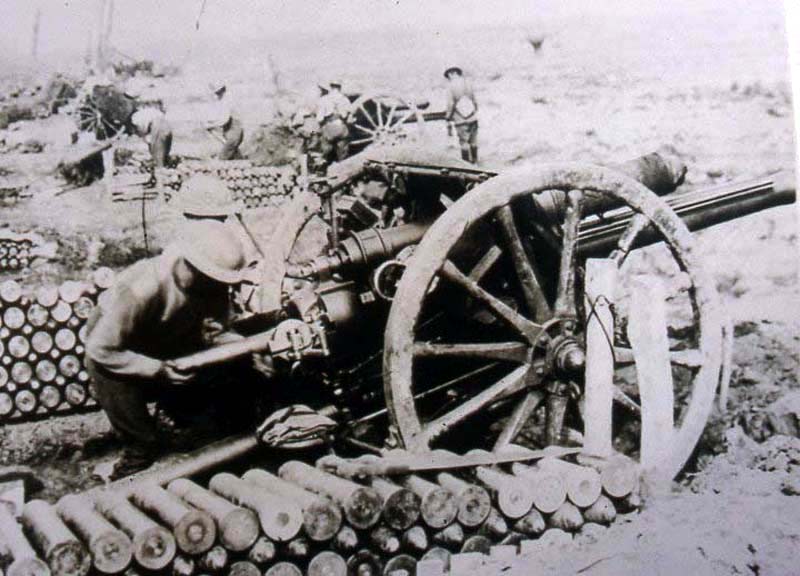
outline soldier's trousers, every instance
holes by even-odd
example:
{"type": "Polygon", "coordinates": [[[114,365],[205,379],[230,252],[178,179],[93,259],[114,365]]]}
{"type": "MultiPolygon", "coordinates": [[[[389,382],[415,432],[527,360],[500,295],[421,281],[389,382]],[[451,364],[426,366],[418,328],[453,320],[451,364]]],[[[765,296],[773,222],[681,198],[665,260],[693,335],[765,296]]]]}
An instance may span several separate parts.
{"type": "Polygon", "coordinates": [[[150,146],[150,153],[156,168],[162,168],[167,166],[172,145],[173,135],[170,130],[157,130],[153,135],[150,146]]]}
{"type": "Polygon", "coordinates": [[[477,139],[478,125],[477,121],[460,124],[456,124],[456,133],[458,137],[462,159],[477,164],[478,158],[477,139]]]}
{"type": "Polygon", "coordinates": [[[204,437],[221,435],[252,430],[266,410],[257,392],[264,389],[262,377],[246,364],[235,364],[202,372],[192,382],[178,386],[166,382],[126,378],[109,373],[87,357],[86,365],[91,378],[95,398],[106,414],[113,428],[125,443],[143,452],[157,454],[175,446],[176,436],[160,428],[148,405],[154,403],[179,425],[204,437]]]}

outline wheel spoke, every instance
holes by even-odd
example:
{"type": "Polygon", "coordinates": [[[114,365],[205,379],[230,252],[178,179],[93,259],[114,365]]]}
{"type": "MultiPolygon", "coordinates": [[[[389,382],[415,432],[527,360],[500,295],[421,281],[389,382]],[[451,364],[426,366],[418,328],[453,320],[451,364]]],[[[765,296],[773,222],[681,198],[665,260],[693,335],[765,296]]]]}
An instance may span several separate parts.
{"type": "Polygon", "coordinates": [[[413,116],[415,112],[413,108],[409,108],[409,110],[403,115],[399,121],[394,124],[394,126],[399,126],[405,123],[413,116]]]}
{"type": "Polygon", "coordinates": [[[529,311],[537,322],[543,322],[551,318],[551,310],[535,272],[534,266],[524,248],[514,221],[514,216],[510,205],[505,205],[498,210],[498,217],[505,240],[510,250],[510,255],[519,279],[527,306],[529,311]]]}
{"type": "Polygon", "coordinates": [[[541,326],[529,320],[481,287],[473,280],[462,273],[451,261],[447,260],[441,270],[441,274],[447,279],[461,286],[474,298],[486,306],[500,319],[504,321],[528,339],[532,340],[536,338],[541,330],[541,326]]]}
{"type": "Polygon", "coordinates": [[[480,282],[485,275],[494,265],[499,259],[502,254],[502,250],[497,246],[493,244],[475,265],[469,273],[469,277],[476,282],[480,282]]]}
{"type": "Polygon", "coordinates": [[[482,358],[523,363],[528,360],[528,345],[518,342],[498,342],[486,343],[450,344],[426,342],[415,342],[413,354],[417,357],[453,357],[482,358]]]}
{"type": "Polygon", "coordinates": [[[358,130],[360,130],[365,133],[371,136],[374,136],[375,132],[375,130],[371,130],[358,124],[355,124],[354,127],[358,130]]]}
{"type": "Polygon", "coordinates": [[[493,447],[494,452],[500,451],[514,441],[531,415],[541,403],[544,398],[542,391],[530,391],[525,396],[518,404],[504,426],[493,447]]]}
{"type": "Polygon", "coordinates": [[[369,137],[371,138],[363,138],[355,140],[350,142],[350,145],[355,145],[372,142],[374,141],[374,137],[369,137]]]}
{"type": "Polygon", "coordinates": [[[377,117],[378,125],[376,125],[380,128],[384,128],[385,126],[383,118],[382,109],[382,105],[379,100],[375,100],[377,117]]]}
{"type": "Polygon", "coordinates": [[[360,106],[361,112],[362,110],[363,115],[369,123],[373,128],[373,129],[377,129],[378,127],[373,119],[371,114],[370,113],[366,108],[363,103],[360,106]]]}
{"type": "Polygon", "coordinates": [[[105,125],[107,130],[109,130],[112,135],[116,135],[119,130],[119,129],[115,128],[111,123],[107,121],[101,116],[100,118],[101,122],[105,125]]]}
{"type": "Polygon", "coordinates": [[[428,443],[461,421],[490,404],[500,397],[520,391],[527,386],[527,376],[530,368],[527,364],[518,367],[490,387],[485,389],[456,408],[449,412],[424,425],[420,436],[428,443]]]}
{"type": "Polygon", "coordinates": [[[561,443],[563,426],[569,399],[568,389],[569,385],[564,382],[553,382],[548,385],[549,389],[546,401],[546,409],[545,440],[548,445],[557,445],[561,443]]]}
{"type": "Polygon", "coordinates": [[[616,385],[613,392],[614,396],[614,401],[636,414],[641,415],[641,405],[616,385]]]}
{"type": "Polygon", "coordinates": [[[398,124],[392,122],[395,113],[398,105],[398,101],[394,101],[387,115],[387,119],[386,126],[388,128],[393,128],[398,124]]]}
{"type": "Polygon", "coordinates": [[[618,240],[616,248],[609,257],[619,266],[623,263],[630,251],[637,237],[643,230],[649,226],[650,222],[646,216],[640,213],[636,213],[630,220],[627,226],[618,240]]]}
{"type": "Polygon", "coordinates": [[[574,291],[575,275],[574,265],[581,214],[580,206],[583,195],[580,191],[574,190],[568,193],[566,211],[563,227],[561,259],[559,273],[558,292],[554,309],[555,316],[561,318],[576,318],[576,303],[574,291]]]}

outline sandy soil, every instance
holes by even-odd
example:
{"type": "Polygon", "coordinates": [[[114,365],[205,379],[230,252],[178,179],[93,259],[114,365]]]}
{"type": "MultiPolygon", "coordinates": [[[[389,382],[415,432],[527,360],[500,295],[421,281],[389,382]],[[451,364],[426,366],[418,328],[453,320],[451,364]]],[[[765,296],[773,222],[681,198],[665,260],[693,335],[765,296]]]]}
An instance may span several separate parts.
{"type": "MultiPolygon", "coordinates": [[[[248,131],[270,124],[314,92],[314,80],[336,71],[353,91],[384,90],[430,100],[432,110],[443,106],[441,66],[456,60],[470,70],[481,108],[480,141],[482,162],[498,167],[557,160],[608,162],[634,157],[669,142],[685,154],[689,168],[687,188],[753,177],[792,167],[794,139],[780,4],[766,2],[756,17],[741,17],[746,3],[734,2],[715,12],[690,11],[671,26],[658,26],[658,13],[640,21],[550,22],[544,50],[535,55],[517,28],[493,29],[429,38],[398,31],[390,39],[362,36],[303,43],[302,38],[268,47],[280,69],[281,86],[251,74],[258,57],[243,57],[229,78],[242,101],[248,131]]],[[[668,496],[654,497],[640,514],[629,516],[597,538],[577,541],[567,564],[558,549],[511,568],[510,574],[530,574],[532,564],[544,573],[633,574],[798,574],[795,555],[800,537],[800,501],[785,484],[800,473],[796,428],[777,426],[799,411],[800,340],[797,207],[785,205],[699,233],[705,260],[716,280],[736,332],[733,381],[727,414],[715,413],[691,465],[668,496]]],[[[17,230],[35,229],[59,244],[59,257],[18,274],[26,283],[82,276],[89,268],[102,264],[119,267],[145,254],[141,205],[111,204],[98,185],[53,197],[45,177],[33,199],[0,214],[0,222],[17,230]]],[[[101,414],[91,414],[49,422],[5,427],[0,433],[0,462],[31,464],[45,476],[45,497],[53,497],[84,483],[90,470],[119,451],[101,414]]],[[[182,76],[154,87],[164,98],[176,128],[176,153],[208,155],[212,146],[197,129],[204,73],[220,64],[209,55],[199,55],[182,76]]],[[[0,165],[31,177],[41,177],[61,151],[52,147],[44,155],[2,155],[0,165]]],[[[145,206],[151,251],[169,236],[171,216],[154,206],[145,206]]],[[[426,129],[429,144],[458,152],[440,124],[426,129]]],[[[240,46],[241,54],[257,54],[256,46],[240,46]]]]}

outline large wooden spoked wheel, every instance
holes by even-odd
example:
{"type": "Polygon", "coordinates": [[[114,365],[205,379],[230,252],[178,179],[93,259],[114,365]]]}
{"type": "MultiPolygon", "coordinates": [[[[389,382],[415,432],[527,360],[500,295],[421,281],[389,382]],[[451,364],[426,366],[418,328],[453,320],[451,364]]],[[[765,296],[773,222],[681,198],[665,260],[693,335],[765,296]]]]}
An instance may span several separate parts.
{"type": "Polygon", "coordinates": [[[469,449],[464,442],[485,439],[488,448],[500,449],[538,421],[538,446],[574,442],[596,446],[603,435],[609,435],[609,450],[652,461],[654,445],[660,473],[674,478],[689,458],[710,415],[721,368],[722,328],[715,286],[698,264],[693,235],[666,203],[640,184],[612,170],[596,166],[572,163],[540,166],[505,173],[478,186],[454,204],[434,224],[417,247],[398,286],[385,331],[384,388],[392,425],[407,450],[424,451],[437,447],[469,449]],[[660,297],[633,288],[634,303],[614,302],[614,290],[591,285],[595,261],[582,259],[578,240],[581,215],[602,197],[631,208],[635,214],[610,257],[598,260],[607,275],[621,278],[638,234],[649,225],[657,230],[685,284],[681,292],[689,312],[682,316],[687,326],[669,332],[666,318],[650,338],[647,299],[660,297]],[[548,261],[541,230],[532,227],[531,197],[552,190],[563,191],[564,213],[549,240],[551,255],[548,261]],[[613,316],[606,324],[587,333],[587,325],[602,314],[613,316]],[[633,386],[628,383],[633,360],[637,360],[633,386]],[[499,427],[490,418],[509,414],[499,427]],[[675,333],[682,332],[685,342],[675,345],[675,333]],[[684,381],[671,379],[680,368],[684,381]],[[596,392],[598,385],[606,392],[606,400],[596,392]],[[667,359],[659,365],[659,348],[667,359]],[[630,318],[622,317],[622,311],[630,308],[630,318]]]}
{"type": "Polygon", "coordinates": [[[370,145],[375,144],[389,145],[403,140],[410,137],[415,137],[422,133],[424,119],[417,106],[411,101],[394,95],[376,94],[366,94],[361,96],[353,102],[353,122],[350,128],[350,147],[353,152],[358,152],[370,145]]]}

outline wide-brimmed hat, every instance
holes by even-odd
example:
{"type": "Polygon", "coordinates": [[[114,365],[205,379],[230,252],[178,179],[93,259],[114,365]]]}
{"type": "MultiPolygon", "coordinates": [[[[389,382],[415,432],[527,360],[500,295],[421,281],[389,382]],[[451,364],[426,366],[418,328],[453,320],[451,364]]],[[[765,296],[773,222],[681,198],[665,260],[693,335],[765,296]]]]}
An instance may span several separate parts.
{"type": "Polygon", "coordinates": [[[179,232],[177,243],[178,253],[194,268],[207,277],[225,284],[235,284],[242,281],[246,267],[245,251],[242,243],[231,227],[222,222],[211,220],[199,220],[185,223],[179,232]]]}
{"type": "Polygon", "coordinates": [[[202,218],[221,218],[235,215],[242,212],[242,206],[234,197],[232,192],[223,181],[213,176],[205,174],[195,174],[187,179],[182,185],[176,203],[176,209],[186,216],[202,218]]]}
{"type": "Polygon", "coordinates": [[[444,70],[444,77],[447,78],[450,73],[455,72],[459,74],[459,75],[463,75],[463,69],[457,66],[451,66],[444,70]]]}

